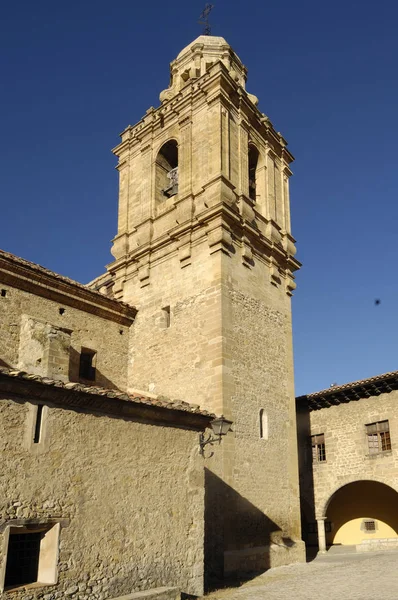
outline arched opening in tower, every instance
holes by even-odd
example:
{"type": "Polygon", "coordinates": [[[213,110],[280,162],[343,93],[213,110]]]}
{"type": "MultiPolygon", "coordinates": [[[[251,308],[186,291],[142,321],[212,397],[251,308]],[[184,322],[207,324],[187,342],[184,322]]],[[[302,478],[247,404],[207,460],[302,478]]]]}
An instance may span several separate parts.
{"type": "Polygon", "coordinates": [[[155,178],[155,186],[156,200],[161,201],[166,198],[170,198],[178,193],[178,145],[176,140],[172,139],[165,143],[160,149],[157,156],[155,168],[156,169],[155,178]]]}

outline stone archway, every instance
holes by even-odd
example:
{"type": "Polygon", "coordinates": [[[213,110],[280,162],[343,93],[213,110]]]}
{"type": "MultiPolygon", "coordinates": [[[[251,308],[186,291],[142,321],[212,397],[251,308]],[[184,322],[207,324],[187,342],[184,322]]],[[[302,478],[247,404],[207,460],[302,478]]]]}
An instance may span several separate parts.
{"type": "Polygon", "coordinates": [[[382,544],[398,547],[398,492],[386,484],[371,480],[359,480],[345,485],[334,492],[328,501],[325,508],[326,538],[326,545],[360,545],[362,549],[372,549],[379,548],[382,544]]]}

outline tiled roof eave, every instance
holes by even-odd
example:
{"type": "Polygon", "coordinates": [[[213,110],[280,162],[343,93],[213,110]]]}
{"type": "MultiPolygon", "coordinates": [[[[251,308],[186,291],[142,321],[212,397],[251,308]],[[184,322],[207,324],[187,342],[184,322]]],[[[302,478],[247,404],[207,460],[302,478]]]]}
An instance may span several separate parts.
{"type": "Polygon", "coordinates": [[[398,388],[398,371],[394,371],[379,375],[366,379],[348,383],[340,386],[336,386],[310,394],[301,396],[296,398],[297,404],[304,404],[308,406],[309,410],[316,410],[349,402],[371,397],[378,396],[383,393],[388,393],[398,388]]]}
{"type": "Polygon", "coordinates": [[[0,367],[0,392],[3,397],[14,397],[36,401],[43,401],[55,406],[88,412],[102,413],[116,417],[154,423],[177,427],[187,427],[199,430],[204,430],[215,415],[186,402],[169,400],[164,398],[160,399],[131,395],[117,390],[113,390],[71,382],[63,382],[13,369],[0,367]]]}
{"type": "Polygon", "coordinates": [[[41,266],[4,251],[0,249],[0,280],[3,284],[50,299],[65,305],[73,307],[128,326],[133,323],[137,312],[136,308],[118,300],[107,297],[100,293],[91,289],[84,285],[53,272],[41,266]]]}

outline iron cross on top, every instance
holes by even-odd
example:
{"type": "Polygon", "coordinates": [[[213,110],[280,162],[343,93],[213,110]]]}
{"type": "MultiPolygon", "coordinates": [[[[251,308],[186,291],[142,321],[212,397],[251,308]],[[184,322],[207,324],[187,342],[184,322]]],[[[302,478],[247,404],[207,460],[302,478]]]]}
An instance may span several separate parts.
{"type": "Polygon", "coordinates": [[[209,3],[206,3],[205,7],[199,18],[200,19],[198,23],[204,26],[203,33],[205,35],[211,35],[211,27],[208,18],[210,13],[214,7],[215,6],[209,3]]]}

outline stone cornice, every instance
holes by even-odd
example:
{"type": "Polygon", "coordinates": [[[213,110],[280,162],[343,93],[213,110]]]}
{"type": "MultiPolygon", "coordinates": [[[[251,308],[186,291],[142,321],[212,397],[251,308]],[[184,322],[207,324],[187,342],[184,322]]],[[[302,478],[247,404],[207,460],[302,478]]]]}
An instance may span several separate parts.
{"type": "MultiPolygon", "coordinates": [[[[221,202],[196,215],[194,220],[180,224],[157,238],[146,243],[131,252],[125,257],[120,258],[107,266],[108,272],[113,273],[134,262],[138,262],[148,255],[153,255],[170,245],[170,239],[179,239],[192,231],[192,235],[202,227],[204,238],[209,229],[214,229],[214,225],[217,221],[224,227],[230,228],[233,233],[235,241],[240,244],[244,238],[252,247],[258,257],[273,258],[281,268],[294,271],[300,268],[301,264],[293,256],[288,254],[280,244],[276,244],[266,237],[260,230],[255,228],[241,216],[236,207],[231,207],[225,203],[221,202]]],[[[175,248],[170,248],[170,252],[175,252],[175,248]]]]}
{"type": "Polygon", "coordinates": [[[0,282],[5,285],[9,285],[16,288],[83,311],[120,324],[128,326],[133,323],[137,312],[135,308],[124,303],[107,297],[76,282],[66,277],[61,276],[47,269],[6,252],[0,250],[0,282]]]}

